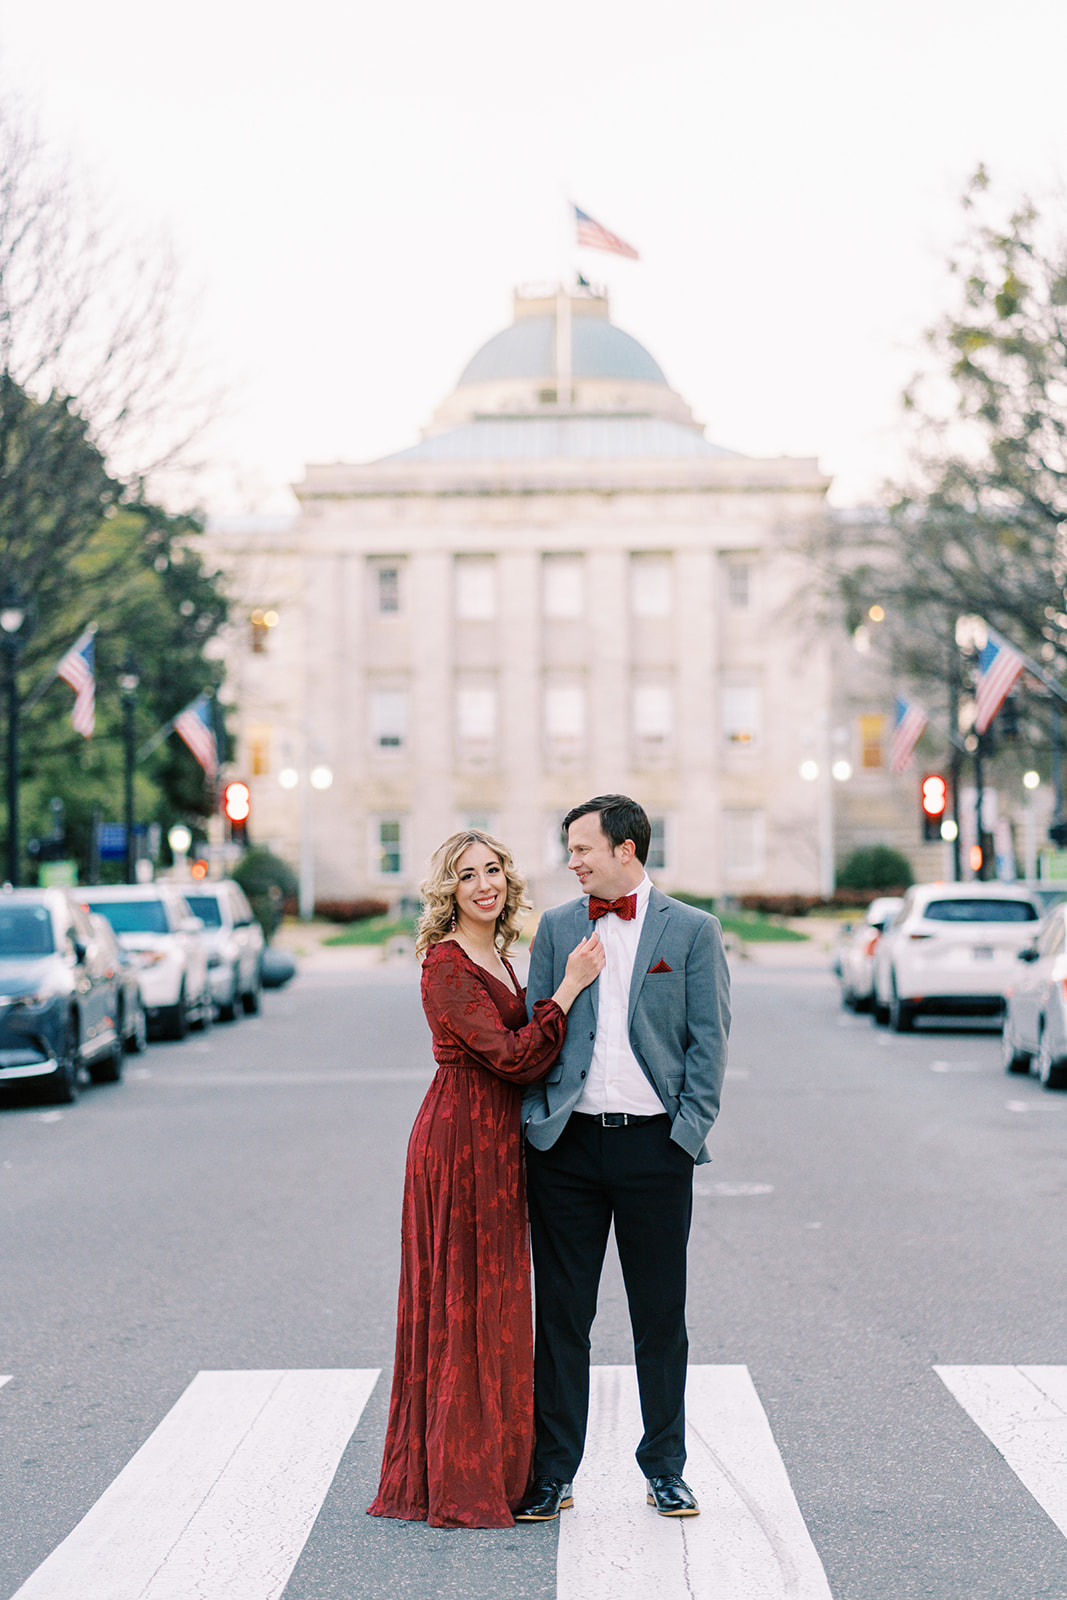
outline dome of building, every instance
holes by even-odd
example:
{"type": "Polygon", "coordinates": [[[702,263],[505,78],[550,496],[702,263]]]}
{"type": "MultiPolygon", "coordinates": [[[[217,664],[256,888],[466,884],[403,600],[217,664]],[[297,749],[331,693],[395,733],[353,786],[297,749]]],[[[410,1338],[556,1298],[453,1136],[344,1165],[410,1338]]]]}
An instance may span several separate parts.
{"type": "Polygon", "coordinates": [[[419,444],[389,459],[477,460],[482,459],[669,457],[730,453],[709,442],[684,399],[672,390],[660,366],[642,344],[611,321],[607,293],[582,282],[572,290],[556,286],[532,287],[515,291],[513,322],[482,345],[465,367],[454,391],[439,405],[419,444]]]}
{"type": "MultiPolygon", "coordinates": [[[[459,379],[459,388],[476,383],[506,381],[512,379],[556,379],[557,330],[555,313],[522,317],[487,341],[473,356],[459,379]]],[[[649,352],[633,337],[603,317],[572,315],[571,328],[571,378],[653,382],[666,385],[666,377],[649,352]]]]}

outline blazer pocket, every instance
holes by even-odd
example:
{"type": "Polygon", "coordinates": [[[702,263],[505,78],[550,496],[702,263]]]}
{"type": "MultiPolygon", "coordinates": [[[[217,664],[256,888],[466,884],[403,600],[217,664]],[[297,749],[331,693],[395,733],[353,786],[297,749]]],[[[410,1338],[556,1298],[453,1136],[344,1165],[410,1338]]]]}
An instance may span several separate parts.
{"type": "Polygon", "coordinates": [[[680,1097],[684,1087],[685,1081],[685,1077],[684,1073],[672,1073],[665,1076],[665,1087],[668,1093],[676,1098],[680,1097]]]}

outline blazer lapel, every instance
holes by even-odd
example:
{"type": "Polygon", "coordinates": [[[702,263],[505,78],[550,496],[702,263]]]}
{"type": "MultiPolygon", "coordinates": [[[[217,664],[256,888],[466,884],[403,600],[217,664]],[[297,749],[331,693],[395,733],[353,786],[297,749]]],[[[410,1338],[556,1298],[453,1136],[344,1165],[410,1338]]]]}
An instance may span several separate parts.
{"type": "Polygon", "coordinates": [[[634,963],[630,986],[627,1025],[631,1023],[637,1001],[658,945],[667,927],[670,903],[666,895],[653,886],[651,890],[634,963]]]}
{"type": "MultiPolygon", "coordinates": [[[[575,921],[575,945],[590,934],[594,926],[589,922],[588,913],[589,896],[585,895],[576,902],[575,921]]],[[[587,988],[593,1012],[594,1022],[598,1019],[599,1001],[599,976],[587,988]]]]}

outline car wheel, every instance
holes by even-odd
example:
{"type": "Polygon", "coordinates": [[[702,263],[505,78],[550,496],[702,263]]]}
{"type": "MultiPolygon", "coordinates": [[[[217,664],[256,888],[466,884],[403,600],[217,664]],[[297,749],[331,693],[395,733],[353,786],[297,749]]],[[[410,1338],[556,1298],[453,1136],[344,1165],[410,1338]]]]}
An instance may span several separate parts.
{"type": "Polygon", "coordinates": [[[1024,1074],[1029,1072],[1031,1060],[1030,1053],[1021,1051],[1016,1045],[1007,1011],[1004,1018],[1002,1034],[1002,1062],[1005,1072],[1011,1074],[1024,1074]]]}
{"type": "Polygon", "coordinates": [[[249,1015],[259,1014],[261,1007],[261,979],[258,972],[253,987],[242,995],[242,1003],[245,1013],[249,1015]]]}
{"type": "Polygon", "coordinates": [[[890,1028],[894,1031],[900,1033],[911,1031],[913,1027],[916,1009],[912,1004],[901,1000],[897,992],[895,978],[894,978],[888,1018],[890,1028]]]}
{"type": "Polygon", "coordinates": [[[176,1004],[163,1010],[165,1036],[171,1039],[178,1040],[184,1039],[188,1033],[189,1023],[187,1001],[184,986],[181,990],[176,1004]]]}
{"type": "Polygon", "coordinates": [[[1046,1089],[1053,1090],[1067,1088],[1067,1059],[1053,1056],[1047,1033],[1043,1033],[1040,1042],[1037,1060],[1037,1071],[1041,1083],[1046,1089]]]}
{"type": "Polygon", "coordinates": [[[148,1036],[147,1019],[143,1004],[138,1003],[134,1014],[133,1027],[124,1039],[124,1047],[129,1054],[139,1054],[144,1052],[148,1045],[148,1036]]]}
{"type": "Polygon", "coordinates": [[[238,990],[238,975],[235,969],[231,990],[227,1000],[219,1004],[218,1011],[218,1020],[225,1022],[232,1022],[236,1019],[238,1002],[240,998],[238,990]]]}
{"type": "Polygon", "coordinates": [[[56,1058],[60,1069],[51,1083],[49,1098],[56,1104],[72,1104],[78,1097],[80,1066],[76,1027],[72,1019],[67,1021],[56,1058]]]}
{"type": "Polygon", "coordinates": [[[114,1042],[108,1053],[93,1063],[89,1069],[90,1078],[94,1084],[112,1083],[121,1081],[124,1068],[124,1054],[121,1031],[117,1030],[114,1042]]]}
{"type": "Polygon", "coordinates": [[[213,1027],[215,1018],[215,1008],[213,994],[209,985],[202,992],[198,1001],[196,1021],[195,1025],[199,1031],[205,1032],[213,1027]]]}

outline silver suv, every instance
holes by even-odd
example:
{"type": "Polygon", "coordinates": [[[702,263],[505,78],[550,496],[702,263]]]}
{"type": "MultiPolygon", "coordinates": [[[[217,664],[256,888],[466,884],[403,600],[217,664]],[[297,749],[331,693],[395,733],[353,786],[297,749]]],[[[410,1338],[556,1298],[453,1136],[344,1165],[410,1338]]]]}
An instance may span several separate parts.
{"type": "Polygon", "coordinates": [[[215,1003],[221,1020],[234,1021],[239,1002],[246,1014],[254,1014],[260,1009],[264,939],[260,926],[240,885],[233,880],[199,881],[186,889],[185,898],[194,914],[204,924],[201,938],[206,948],[209,976],[215,1003]]]}

